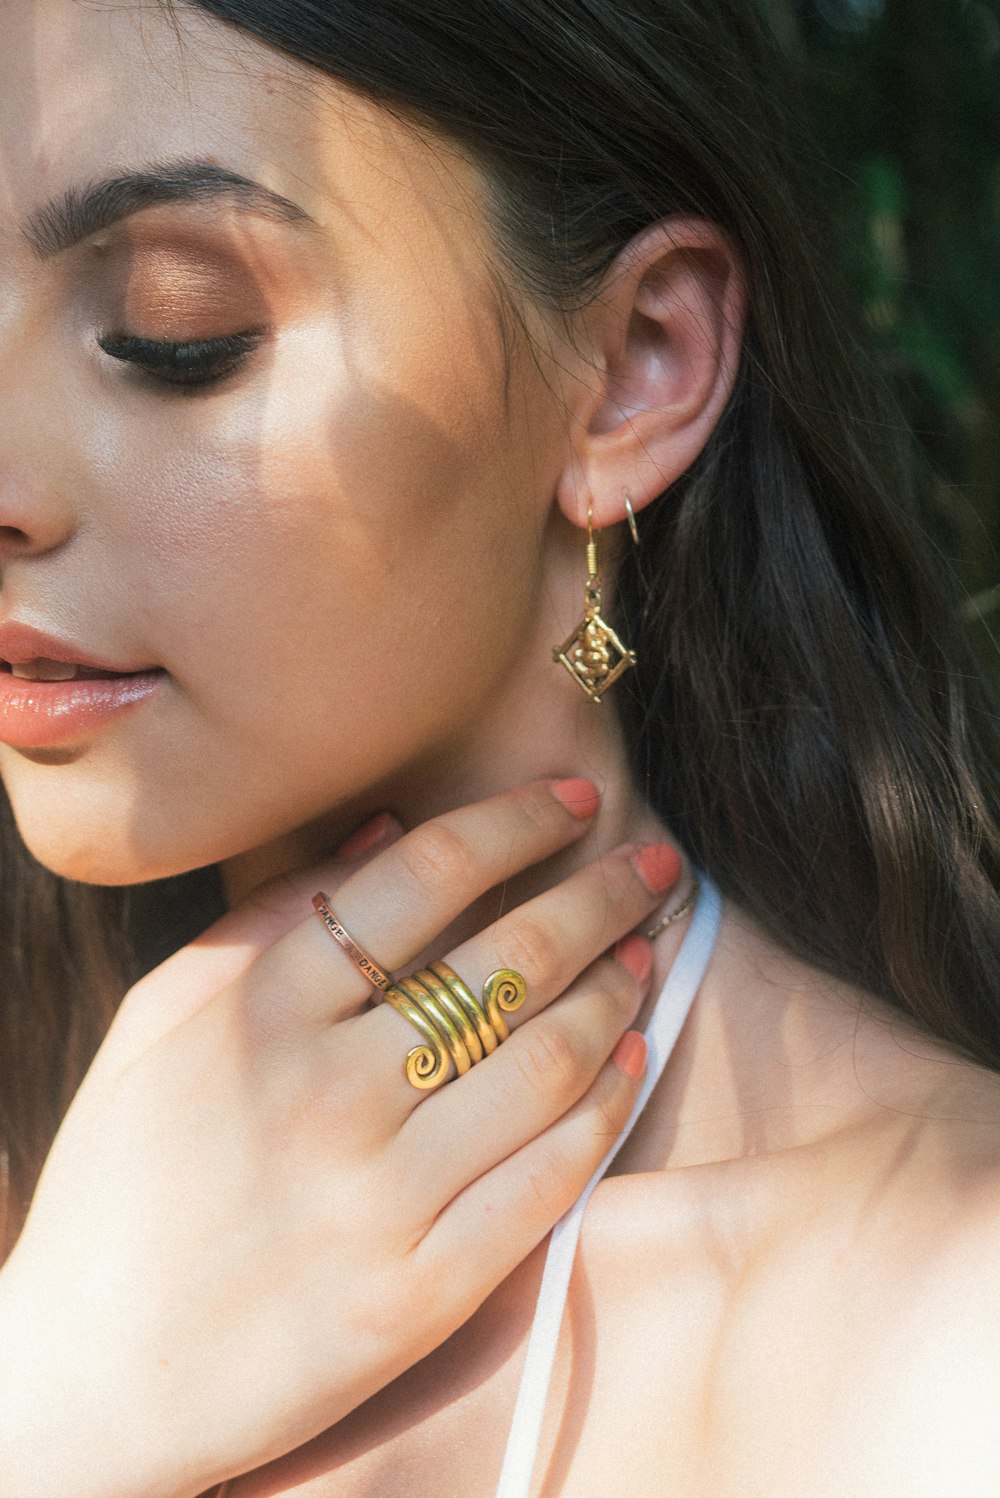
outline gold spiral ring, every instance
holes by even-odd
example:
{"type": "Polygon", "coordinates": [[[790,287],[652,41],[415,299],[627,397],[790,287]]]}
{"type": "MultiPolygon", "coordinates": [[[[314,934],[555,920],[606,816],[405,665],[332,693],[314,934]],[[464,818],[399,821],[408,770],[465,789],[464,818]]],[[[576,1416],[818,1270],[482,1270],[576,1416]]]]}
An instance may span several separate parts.
{"type": "Polygon", "coordinates": [[[494,1002],[504,1014],[511,1013],[520,1008],[526,999],[526,984],[522,976],[514,970],[505,968],[496,971],[488,977],[484,986],[484,996],[488,1011],[494,1002]]]}
{"type": "Polygon", "coordinates": [[[510,1035],[505,1016],[521,1007],[526,997],[526,982],[520,974],[509,968],[497,970],[487,978],[480,1001],[449,964],[439,961],[393,984],[385,991],[384,998],[419,1031],[424,1043],[409,1050],[404,1069],[409,1083],[421,1091],[435,1088],[445,1080],[453,1062],[456,1075],[462,1075],[510,1035]]]}
{"type": "Polygon", "coordinates": [[[502,1031],[492,1024],[486,1009],[449,964],[443,961],[431,962],[427,971],[449,991],[468,1014],[478,1033],[485,1053],[492,1053],[510,1032],[501,1018],[502,1031]]]}
{"type": "Polygon", "coordinates": [[[422,1010],[423,1014],[437,1030],[449,1053],[459,1075],[464,1075],[473,1065],[472,1057],[464,1041],[462,1030],[438,999],[425,987],[418,974],[400,981],[398,986],[407,997],[422,1010]]]}
{"type": "MultiPolygon", "coordinates": [[[[430,997],[449,1017],[458,1029],[473,1064],[482,1060],[486,1050],[483,1036],[473,1018],[464,1005],[444,982],[429,968],[423,970],[408,981],[420,984],[430,997]]],[[[484,1024],[492,1039],[494,1048],[497,1043],[483,1010],[484,1024]]]]}
{"type": "Polygon", "coordinates": [[[412,1048],[407,1054],[405,1068],[407,1078],[414,1087],[420,1090],[430,1090],[443,1082],[448,1070],[449,1058],[447,1050],[438,1032],[419,1006],[411,1001],[398,985],[392,985],[384,993],[384,999],[415,1027],[424,1038],[425,1044],[412,1048]]]}

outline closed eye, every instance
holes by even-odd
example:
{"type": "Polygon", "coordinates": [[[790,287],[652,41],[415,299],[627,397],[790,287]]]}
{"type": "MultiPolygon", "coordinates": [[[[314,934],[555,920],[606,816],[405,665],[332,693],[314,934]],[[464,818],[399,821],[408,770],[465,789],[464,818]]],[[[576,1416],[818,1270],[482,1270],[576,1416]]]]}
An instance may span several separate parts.
{"type": "Polygon", "coordinates": [[[266,330],[258,329],[217,338],[187,342],[161,342],[128,335],[105,335],[97,339],[98,345],[109,357],[134,365],[161,384],[193,390],[216,384],[238,371],[265,336],[266,330]]]}

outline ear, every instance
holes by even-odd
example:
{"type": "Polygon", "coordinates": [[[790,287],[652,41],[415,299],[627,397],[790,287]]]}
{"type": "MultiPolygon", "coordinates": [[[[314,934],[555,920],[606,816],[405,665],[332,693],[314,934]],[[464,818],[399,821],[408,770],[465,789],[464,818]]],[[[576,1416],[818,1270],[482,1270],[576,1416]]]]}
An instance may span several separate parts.
{"type": "Polygon", "coordinates": [[[586,524],[588,504],[592,504],[595,524],[605,526],[624,519],[626,490],[635,511],[648,504],[690,467],[706,444],[727,403],[735,381],[746,314],[746,286],[741,260],[724,231],[706,220],[674,216],[647,228],[626,246],[609,270],[597,296],[581,314],[587,362],[580,365],[579,380],[569,397],[575,419],[570,458],[557,484],[556,497],[564,515],[576,525],[586,524]]]}

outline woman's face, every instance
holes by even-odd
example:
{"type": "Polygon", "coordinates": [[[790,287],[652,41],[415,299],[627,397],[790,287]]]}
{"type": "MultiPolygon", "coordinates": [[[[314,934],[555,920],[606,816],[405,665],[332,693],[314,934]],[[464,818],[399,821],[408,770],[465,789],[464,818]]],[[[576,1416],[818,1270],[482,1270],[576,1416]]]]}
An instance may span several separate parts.
{"type": "Polygon", "coordinates": [[[544,524],[567,442],[558,382],[515,351],[509,384],[481,183],[471,168],[446,148],[196,11],[126,5],[92,7],[78,0],[0,0],[0,615],[41,630],[123,670],[163,669],[154,694],[106,721],[33,748],[0,743],[0,767],[25,843],[44,864],[70,878],[117,884],[160,877],[254,848],[338,806],[346,808],[449,747],[505,689],[538,626],[544,524]],[[214,384],[179,386],[107,352],[123,337],[184,344],[251,334],[254,346],[214,384]],[[156,171],[173,179],[150,205],[142,181],[98,197],[103,216],[87,221],[85,194],[96,182],[156,171]],[[295,204],[294,210],[207,179],[206,167],[242,177],[295,204]],[[51,207],[75,208],[59,236],[51,207]]]}

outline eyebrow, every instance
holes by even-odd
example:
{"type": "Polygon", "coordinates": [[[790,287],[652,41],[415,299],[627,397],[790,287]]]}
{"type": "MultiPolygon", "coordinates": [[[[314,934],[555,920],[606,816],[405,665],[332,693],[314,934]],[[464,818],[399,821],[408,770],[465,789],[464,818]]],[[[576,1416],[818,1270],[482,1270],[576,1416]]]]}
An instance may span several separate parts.
{"type": "Polygon", "coordinates": [[[199,203],[228,198],[242,211],[286,223],[317,222],[299,205],[255,181],[207,161],[184,159],[98,180],[83,187],[72,187],[31,215],[22,231],[38,258],[48,259],[78,244],[87,237],[143,209],[165,203],[199,203]]]}

